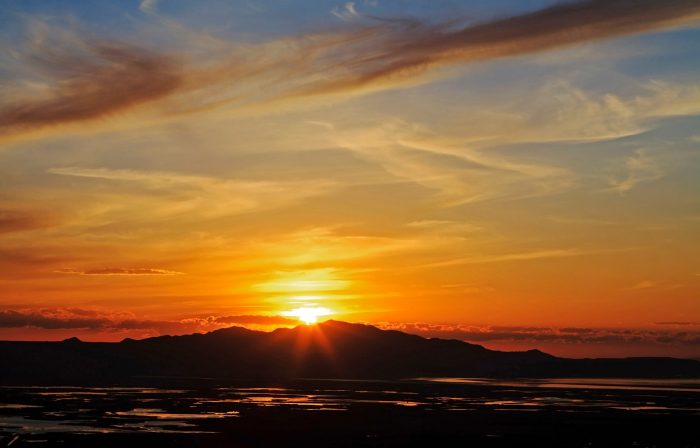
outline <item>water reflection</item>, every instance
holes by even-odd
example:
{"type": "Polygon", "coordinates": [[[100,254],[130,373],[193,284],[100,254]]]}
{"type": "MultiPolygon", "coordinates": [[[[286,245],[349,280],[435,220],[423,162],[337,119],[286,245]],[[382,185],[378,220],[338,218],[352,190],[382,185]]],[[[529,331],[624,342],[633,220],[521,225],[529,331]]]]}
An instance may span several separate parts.
{"type": "Polygon", "coordinates": [[[700,379],[645,379],[591,378],[542,379],[529,379],[505,380],[482,378],[416,378],[420,381],[447,383],[512,387],[529,387],[563,389],[599,389],[622,390],[641,390],[689,392],[700,393],[700,379]]]}
{"type": "Polygon", "coordinates": [[[416,381],[376,382],[310,381],[287,387],[229,387],[217,385],[187,389],[131,388],[23,387],[0,387],[0,435],[50,433],[139,432],[196,433],[217,431],[209,422],[225,422],[261,412],[341,412],[386,407],[403,412],[537,412],[545,411],[567,413],[622,412],[641,413],[700,414],[696,393],[700,392],[700,380],[662,381],[602,379],[590,380],[502,380],[450,378],[440,378],[416,381]]]}
{"type": "Polygon", "coordinates": [[[161,409],[136,408],[129,411],[120,411],[107,414],[109,415],[143,417],[149,419],[180,420],[189,420],[215,418],[221,418],[235,416],[239,415],[238,411],[219,412],[184,413],[174,413],[161,409]]]}

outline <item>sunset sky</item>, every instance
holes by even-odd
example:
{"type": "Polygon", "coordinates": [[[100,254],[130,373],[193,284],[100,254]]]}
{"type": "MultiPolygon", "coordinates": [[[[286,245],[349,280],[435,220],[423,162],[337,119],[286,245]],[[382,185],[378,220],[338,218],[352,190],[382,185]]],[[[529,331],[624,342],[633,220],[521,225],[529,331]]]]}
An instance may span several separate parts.
{"type": "Polygon", "coordinates": [[[58,340],[73,336],[92,341],[209,331],[234,324],[264,330],[297,323],[293,309],[324,308],[328,318],[372,324],[428,336],[456,338],[504,350],[540,349],[565,356],[662,355],[700,357],[700,3],[696,0],[595,0],[568,2],[537,0],[358,0],[354,2],[308,0],[232,1],[136,0],[0,0],[0,339],[58,340]]]}

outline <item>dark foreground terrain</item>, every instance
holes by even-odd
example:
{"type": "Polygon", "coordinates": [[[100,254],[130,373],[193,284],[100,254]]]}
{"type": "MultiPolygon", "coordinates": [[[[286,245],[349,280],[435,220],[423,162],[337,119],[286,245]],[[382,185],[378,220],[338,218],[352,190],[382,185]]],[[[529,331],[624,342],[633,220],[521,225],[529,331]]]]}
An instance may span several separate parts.
{"type": "Polygon", "coordinates": [[[265,333],[233,327],[206,334],[161,337],[115,343],[86,343],[73,338],[62,342],[0,342],[0,446],[125,447],[433,447],[456,446],[489,447],[700,447],[700,362],[669,358],[563,359],[534,350],[523,352],[501,352],[456,340],[426,339],[418,336],[361,325],[332,321],[265,333]],[[324,380],[301,380],[297,378],[332,378],[324,380]],[[541,379],[505,380],[512,377],[541,379]],[[458,379],[488,377],[492,380],[458,379]]]}
{"type": "Polygon", "coordinates": [[[0,446],[126,447],[133,446],[172,447],[438,447],[446,446],[508,447],[700,447],[700,380],[510,380],[372,381],[306,380],[281,383],[223,383],[210,380],[141,380],[127,386],[77,387],[0,387],[0,446]]]}

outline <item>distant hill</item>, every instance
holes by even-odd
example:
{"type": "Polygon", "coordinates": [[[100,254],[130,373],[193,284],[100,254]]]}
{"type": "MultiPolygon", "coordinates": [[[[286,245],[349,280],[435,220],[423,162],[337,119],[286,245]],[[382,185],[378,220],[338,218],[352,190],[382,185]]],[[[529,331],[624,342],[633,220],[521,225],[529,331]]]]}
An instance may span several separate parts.
{"type": "Polygon", "coordinates": [[[139,340],[127,339],[119,343],[90,343],[71,338],[62,342],[0,342],[0,384],[72,384],[102,382],[117,382],[138,377],[169,377],[238,379],[342,378],[353,379],[383,379],[429,377],[618,377],[641,378],[670,377],[700,378],[700,361],[668,358],[582,359],[558,358],[536,350],[521,352],[500,352],[457,340],[429,339],[396,331],[381,330],[372,326],[348,323],[331,320],[317,325],[275,330],[269,333],[249,330],[241,327],[232,327],[208,333],[182,336],[164,336],[139,340]]]}

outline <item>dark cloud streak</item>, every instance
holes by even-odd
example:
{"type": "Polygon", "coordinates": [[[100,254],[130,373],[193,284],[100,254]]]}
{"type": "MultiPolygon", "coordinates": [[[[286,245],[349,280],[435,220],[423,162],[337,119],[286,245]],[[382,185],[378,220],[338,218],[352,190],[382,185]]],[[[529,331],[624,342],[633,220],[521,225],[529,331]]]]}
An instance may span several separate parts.
{"type": "Polygon", "coordinates": [[[386,21],[359,55],[355,54],[345,62],[348,74],[321,84],[310,86],[305,93],[310,93],[354,88],[396,77],[410,77],[432,66],[461,62],[489,60],[503,57],[523,55],[601,39],[627,35],[685,23],[698,18],[700,14],[700,3],[693,0],[589,0],[576,2],[566,2],[533,12],[456,29],[454,22],[436,25],[428,25],[413,21],[386,21]]]}
{"type": "Polygon", "coordinates": [[[63,316],[63,317],[49,315],[38,312],[23,312],[12,310],[2,310],[0,313],[0,328],[9,328],[32,327],[47,329],[98,329],[105,328],[111,321],[104,317],[63,316]]]}
{"type": "Polygon", "coordinates": [[[208,331],[233,325],[289,326],[298,324],[297,320],[275,315],[238,315],[195,317],[176,320],[166,320],[138,319],[129,314],[121,313],[110,313],[93,310],[76,308],[64,308],[60,309],[29,309],[0,310],[0,328],[38,328],[47,330],[76,329],[111,332],[137,330],[145,330],[159,334],[177,334],[190,333],[198,331],[208,331]]]}
{"type": "Polygon", "coordinates": [[[461,325],[445,325],[421,323],[387,323],[380,326],[386,329],[394,329],[427,337],[431,337],[461,340],[474,343],[503,342],[555,343],[566,344],[672,344],[690,346],[700,345],[700,331],[679,331],[621,328],[587,328],[571,327],[567,328],[512,326],[505,327],[491,326],[484,327],[461,325]]]}
{"type": "Polygon", "coordinates": [[[24,210],[8,209],[0,209],[0,234],[45,228],[50,227],[56,224],[55,220],[51,219],[46,213],[42,213],[24,210]]]}
{"type": "Polygon", "coordinates": [[[54,54],[50,49],[37,49],[40,55],[34,58],[34,62],[43,67],[54,77],[54,83],[49,91],[23,97],[9,102],[0,108],[0,129],[19,131],[29,128],[74,122],[103,117],[174,93],[183,82],[177,66],[171,58],[119,43],[85,43],[89,55],[54,54]]]}

